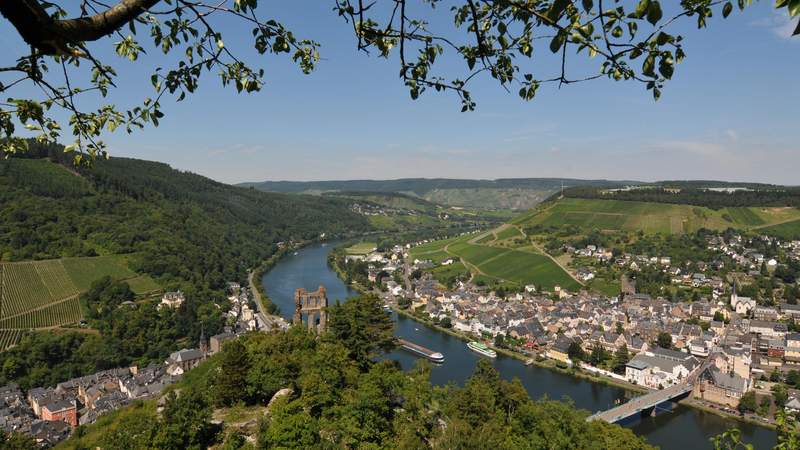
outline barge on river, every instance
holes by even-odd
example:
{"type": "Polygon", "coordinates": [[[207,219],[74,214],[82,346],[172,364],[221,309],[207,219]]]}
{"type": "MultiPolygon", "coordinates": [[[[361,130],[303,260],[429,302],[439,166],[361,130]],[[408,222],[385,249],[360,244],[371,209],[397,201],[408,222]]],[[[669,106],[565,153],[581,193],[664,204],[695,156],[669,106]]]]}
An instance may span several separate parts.
{"type": "Polygon", "coordinates": [[[402,348],[416,355],[421,356],[433,362],[438,363],[444,363],[444,356],[443,354],[429,349],[401,338],[397,340],[402,348]]]}

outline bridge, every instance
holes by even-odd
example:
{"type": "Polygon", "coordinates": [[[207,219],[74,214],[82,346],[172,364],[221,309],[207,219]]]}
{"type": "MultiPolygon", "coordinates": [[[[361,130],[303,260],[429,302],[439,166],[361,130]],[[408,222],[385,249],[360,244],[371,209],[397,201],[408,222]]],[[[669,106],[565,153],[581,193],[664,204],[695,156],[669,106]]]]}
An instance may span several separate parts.
{"type": "Polygon", "coordinates": [[[689,394],[693,389],[698,377],[713,361],[713,357],[709,357],[682,382],[665,389],[657,390],[652,391],[644,395],[634,398],[627,402],[604,411],[600,411],[587,418],[587,421],[598,420],[603,420],[610,423],[615,423],[635,415],[649,412],[655,413],[658,405],[668,401],[673,401],[689,394]]]}
{"type": "Polygon", "coordinates": [[[587,421],[598,420],[603,420],[610,423],[614,423],[622,420],[637,414],[645,413],[649,411],[655,412],[657,405],[686,395],[692,391],[694,384],[688,381],[677,384],[665,389],[653,391],[607,410],[598,412],[587,418],[587,421]]]}

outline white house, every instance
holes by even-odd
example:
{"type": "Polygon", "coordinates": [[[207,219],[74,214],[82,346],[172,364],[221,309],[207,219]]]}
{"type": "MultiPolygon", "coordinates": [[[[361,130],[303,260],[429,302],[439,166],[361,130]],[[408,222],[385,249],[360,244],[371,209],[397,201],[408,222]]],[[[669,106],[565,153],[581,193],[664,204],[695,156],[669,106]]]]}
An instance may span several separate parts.
{"type": "Polygon", "coordinates": [[[160,303],[158,307],[159,309],[163,307],[175,308],[179,308],[185,301],[185,296],[180,290],[175,292],[168,292],[163,295],[160,303]]]}
{"type": "Polygon", "coordinates": [[[664,388],[677,383],[684,379],[701,364],[695,357],[682,352],[662,349],[655,349],[636,355],[626,366],[626,372],[625,376],[627,381],[653,389],[664,388]]]}

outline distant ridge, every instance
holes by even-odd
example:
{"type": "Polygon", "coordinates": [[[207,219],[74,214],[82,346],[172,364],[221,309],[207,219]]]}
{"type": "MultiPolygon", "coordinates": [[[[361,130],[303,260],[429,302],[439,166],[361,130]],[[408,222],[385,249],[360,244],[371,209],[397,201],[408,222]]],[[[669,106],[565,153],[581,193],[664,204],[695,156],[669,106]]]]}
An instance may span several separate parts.
{"type": "MultiPolygon", "coordinates": [[[[461,207],[520,210],[534,208],[537,204],[559,196],[564,189],[572,196],[597,196],[601,190],[639,187],[648,192],[636,196],[648,201],[676,202],[676,198],[656,200],[652,198],[657,189],[678,189],[695,192],[707,189],[748,189],[758,191],[759,197],[764,192],[791,188],[769,184],[745,182],[733,182],[714,180],[677,180],[650,182],[628,180],[545,178],[462,179],[436,178],[407,178],[387,180],[372,180],[272,181],[242,183],[238,185],[268,192],[339,195],[346,196],[355,193],[398,193],[414,196],[436,204],[461,207]]],[[[679,202],[703,204],[703,199],[682,200],[688,195],[684,193],[679,202]]],[[[616,195],[621,199],[625,197],[634,197],[634,193],[616,195]]],[[[736,196],[743,197],[743,193],[736,196]]]]}
{"type": "Polygon", "coordinates": [[[562,183],[569,186],[610,186],[630,184],[638,185],[647,183],[637,181],[607,180],[602,179],[592,180],[586,180],[570,178],[521,178],[475,179],[426,178],[402,178],[387,180],[364,179],[360,180],[280,181],[246,182],[238,185],[266,191],[295,193],[311,191],[361,191],[384,192],[411,192],[421,196],[435,189],[476,189],[483,188],[506,189],[529,189],[546,190],[560,188],[562,183]]]}

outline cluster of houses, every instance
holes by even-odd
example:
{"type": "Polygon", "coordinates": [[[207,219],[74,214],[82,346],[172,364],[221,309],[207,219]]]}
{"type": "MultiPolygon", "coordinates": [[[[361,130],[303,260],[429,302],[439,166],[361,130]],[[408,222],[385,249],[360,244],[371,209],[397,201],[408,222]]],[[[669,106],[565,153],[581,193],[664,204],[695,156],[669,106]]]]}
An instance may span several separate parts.
{"type": "MultiPolygon", "coordinates": [[[[406,249],[402,246],[394,246],[387,256],[374,250],[365,254],[349,254],[344,257],[347,262],[356,261],[362,261],[368,264],[368,280],[374,282],[379,278],[381,274],[391,275],[401,268],[403,263],[402,258],[403,253],[406,249]]],[[[422,265],[426,268],[432,267],[432,264],[428,263],[422,265]]]]}
{"type": "MultiPolygon", "coordinates": [[[[173,353],[161,364],[152,364],[145,367],[130,367],[107,370],[62,382],[50,387],[34,387],[24,393],[16,383],[0,387],[0,429],[9,432],[17,432],[27,434],[32,437],[43,447],[50,447],[67,438],[75,427],[93,423],[103,414],[120,408],[137,399],[157,398],[167,386],[176,382],[186,372],[196,367],[204,360],[221,350],[224,342],[235,338],[247,331],[259,328],[241,311],[246,311],[248,294],[245,288],[241,288],[234,282],[229,285],[230,299],[237,313],[231,327],[226,327],[224,332],[207,338],[202,332],[198,348],[182,349],[173,353]]],[[[165,293],[158,307],[178,308],[186,300],[182,292],[178,291],[165,293]]]]}
{"type": "Polygon", "coordinates": [[[0,387],[0,428],[7,432],[18,432],[30,435],[43,447],[52,446],[69,436],[75,427],[94,423],[101,415],[120,408],[137,399],[157,398],[167,386],[176,382],[187,371],[196,367],[208,357],[221,350],[223,342],[239,336],[230,330],[207,339],[201,336],[199,348],[183,349],[172,353],[163,364],[154,364],[144,367],[132,367],[107,370],[62,382],[52,387],[35,387],[24,393],[16,384],[0,387]]]}
{"type": "MultiPolygon", "coordinates": [[[[564,250],[585,263],[587,258],[595,259],[597,264],[604,265],[613,262],[615,266],[633,271],[639,271],[646,267],[658,267],[670,275],[672,284],[689,288],[698,288],[709,287],[712,293],[712,298],[716,299],[731,289],[728,283],[720,277],[707,274],[708,270],[719,271],[730,265],[729,269],[752,275],[758,275],[763,263],[769,270],[773,270],[781,263],[774,257],[768,257],[758,251],[756,247],[771,246],[782,249],[787,259],[800,260],[800,241],[783,241],[766,235],[748,239],[737,234],[725,237],[718,235],[708,237],[706,248],[718,255],[711,262],[697,261],[693,262],[691,271],[685,266],[674,265],[671,256],[651,256],[642,254],[638,255],[624,253],[614,256],[612,252],[600,246],[590,244],[581,249],[565,245],[564,250]]],[[[587,282],[595,278],[597,274],[591,266],[581,266],[576,269],[574,275],[582,281],[587,282]]]]}
{"type": "MultiPolygon", "coordinates": [[[[737,294],[736,287],[710,277],[689,275],[691,282],[712,286],[717,293],[712,298],[691,302],[674,302],[631,292],[610,298],[586,292],[570,293],[556,287],[552,293],[537,293],[534,286],[529,286],[522,292],[500,297],[486,288],[463,282],[453,289],[447,290],[427,273],[413,281],[411,292],[391,280],[384,280],[384,294],[388,302],[404,297],[411,300],[411,308],[441,322],[446,318],[455,330],[483,337],[510,336],[523,343],[518,349],[531,355],[541,355],[570,365],[569,349],[576,342],[586,353],[599,345],[612,354],[624,346],[632,357],[626,366],[624,374],[607,374],[652,389],[664,388],[681,382],[691,375],[695,378],[694,397],[735,409],[744,393],[753,388],[756,381],[776,371],[800,370],[800,333],[790,333],[786,321],[800,317],[800,306],[784,303],[774,307],[758,305],[754,300],[737,294]],[[671,349],[660,348],[655,344],[662,333],[670,334],[671,349]]],[[[629,263],[658,264],[669,270],[670,258],[630,257],[629,263]]],[[[588,256],[607,258],[606,250],[591,246],[580,250],[588,256]]],[[[414,261],[409,270],[420,268],[424,261],[414,261]]],[[[744,252],[755,262],[759,256],[744,252]]]]}
{"type": "Polygon", "coordinates": [[[30,435],[42,446],[51,446],[66,438],[76,426],[94,423],[103,414],[126,405],[133,400],[152,398],[160,394],[166,386],[175,382],[177,378],[167,373],[167,365],[155,364],[143,368],[133,367],[108,370],[69,380],[47,388],[39,387],[33,388],[24,393],[15,383],[0,388],[0,427],[7,432],[18,432],[30,435]]]}
{"type": "Polygon", "coordinates": [[[350,210],[358,214],[369,216],[384,216],[407,215],[414,216],[419,215],[417,211],[410,209],[395,208],[374,203],[354,203],[350,205],[350,210]]]}
{"type": "Polygon", "coordinates": [[[774,268],[779,262],[773,257],[767,257],[763,254],[758,252],[754,247],[759,246],[772,246],[782,249],[788,258],[798,260],[800,260],[800,241],[781,241],[780,239],[766,235],[748,239],[738,235],[734,235],[726,239],[721,236],[714,236],[709,238],[708,243],[708,249],[721,252],[729,257],[739,266],[753,270],[759,269],[763,263],[769,268],[774,268]]]}
{"type": "Polygon", "coordinates": [[[246,287],[242,287],[239,283],[232,282],[227,284],[229,293],[228,299],[231,305],[230,309],[227,313],[227,323],[234,329],[238,331],[252,331],[265,328],[267,324],[264,324],[257,311],[253,310],[250,306],[250,294],[246,287]]]}

